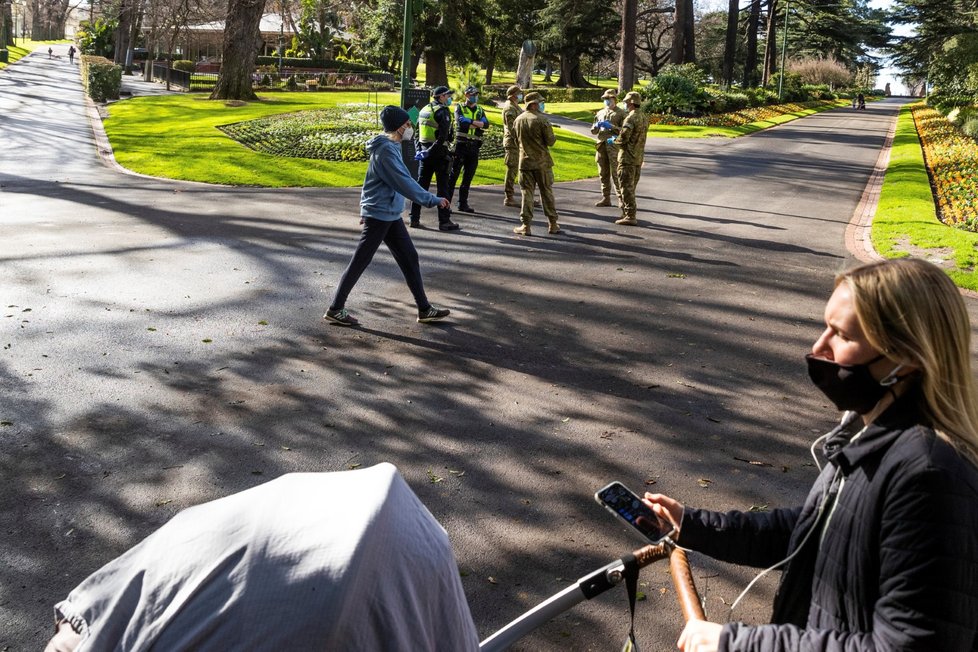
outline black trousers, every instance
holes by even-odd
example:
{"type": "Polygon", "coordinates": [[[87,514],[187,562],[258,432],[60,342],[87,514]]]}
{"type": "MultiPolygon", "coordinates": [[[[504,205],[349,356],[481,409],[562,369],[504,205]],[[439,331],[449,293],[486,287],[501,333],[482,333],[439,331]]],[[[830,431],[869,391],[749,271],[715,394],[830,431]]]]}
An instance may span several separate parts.
{"type": "Polygon", "coordinates": [[[418,255],[403,220],[386,221],[365,217],[360,240],[349,264],[341,277],[329,310],[338,310],[343,308],[351,291],[369,265],[382,242],[388,247],[396,261],[412,293],[419,311],[427,310],[431,305],[426,296],[421,275],[418,255]]]}
{"type": "MultiPolygon", "coordinates": [[[[436,195],[440,197],[451,198],[451,193],[450,176],[451,178],[452,159],[444,147],[438,146],[427,158],[420,161],[417,180],[419,185],[426,190],[430,188],[432,177],[436,177],[436,195]]],[[[450,221],[451,209],[438,207],[438,222],[442,224],[450,221]]],[[[420,218],[422,205],[412,202],[410,213],[411,222],[417,222],[420,218]]]]}
{"type": "Polygon", "coordinates": [[[458,141],[456,145],[454,166],[450,183],[452,193],[449,198],[453,197],[458,177],[462,176],[461,186],[459,186],[459,206],[467,206],[470,186],[478,167],[479,159],[480,143],[474,142],[458,141]]]}

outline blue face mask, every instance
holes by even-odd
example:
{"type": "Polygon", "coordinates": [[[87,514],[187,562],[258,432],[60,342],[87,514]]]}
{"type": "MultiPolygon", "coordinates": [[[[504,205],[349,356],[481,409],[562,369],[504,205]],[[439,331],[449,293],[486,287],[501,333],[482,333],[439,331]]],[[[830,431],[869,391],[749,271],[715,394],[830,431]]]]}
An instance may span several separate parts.
{"type": "Polygon", "coordinates": [[[611,105],[611,101],[610,99],[606,99],[604,100],[604,104],[606,107],[610,107],[611,105]]]}
{"type": "Polygon", "coordinates": [[[545,102],[540,102],[538,106],[540,112],[545,112],[545,102]]]}
{"type": "Polygon", "coordinates": [[[523,99],[523,94],[517,94],[517,101],[522,101],[523,99]]]}
{"type": "Polygon", "coordinates": [[[450,106],[452,103],[452,99],[451,97],[447,97],[445,103],[446,106],[450,106]]]}
{"type": "Polygon", "coordinates": [[[475,104],[478,102],[479,96],[477,95],[473,95],[475,96],[470,96],[467,101],[471,104],[475,104]]]}

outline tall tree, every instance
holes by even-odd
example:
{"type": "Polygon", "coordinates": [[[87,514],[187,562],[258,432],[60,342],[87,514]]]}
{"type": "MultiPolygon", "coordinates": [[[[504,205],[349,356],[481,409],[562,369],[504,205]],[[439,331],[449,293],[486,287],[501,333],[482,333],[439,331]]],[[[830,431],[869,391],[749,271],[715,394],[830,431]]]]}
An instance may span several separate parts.
{"type": "Polygon", "coordinates": [[[746,45],[743,84],[746,87],[753,87],[757,85],[757,53],[758,33],[760,21],[760,12],[761,0],[750,0],[750,6],[746,23],[746,45]]]}
{"type": "Polygon", "coordinates": [[[739,16],[739,0],[729,0],[728,5],[727,20],[725,36],[725,42],[722,77],[725,85],[729,87],[734,83],[734,69],[737,56],[737,52],[739,16]]]}
{"type": "Polygon", "coordinates": [[[257,96],[252,87],[252,75],[255,68],[256,58],[262,43],[259,27],[266,0],[229,0],[225,25],[222,50],[222,66],[214,89],[210,96],[211,99],[257,100],[257,96]]]}
{"type": "Polygon", "coordinates": [[[674,19],[671,63],[678,65],[695,62],[695,45],[693,28],[695,19],[693,0],[675,0],[675,10],[674,19]]]}
{"type": "Polygon", "coordinates": [[[671,46],[672,24],[668,16],[674,12],[673,4],[667,0],[641,0],[640,6],[637,17],[637,32],[636,45],[637,51],[636,68],[653,76],[668,62],[671,56],[671,46]]]}
{"type": "Polygon", "coordinates": [[[620,52],[618,70],[618,87],[619,93],[630,91],[634,87],[635,79],[636,37],[638,6],[638,0],[622,0],[622,14],[620,36],[620,52]]]}
{"type": "Polygon", "coordinates": [[[587,3],[576,0],[547,0],[540,17],[541,40],[545,50],[558,55],[560,59],[560,76],[556,83],[560,86],[575,87],[593,86],[585,78],[581,64],[582,57],[586,55],[596,58],[609,55],[615,48],[620,24],[620,15],[603,3],[587,3]]]}

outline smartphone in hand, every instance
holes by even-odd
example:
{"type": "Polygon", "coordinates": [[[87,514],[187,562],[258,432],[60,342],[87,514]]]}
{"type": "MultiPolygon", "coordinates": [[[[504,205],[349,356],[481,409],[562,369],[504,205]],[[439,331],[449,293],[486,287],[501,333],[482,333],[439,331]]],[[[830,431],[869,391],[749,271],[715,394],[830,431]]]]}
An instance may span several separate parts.
{"type": "Polygon", "coordinates": [[[631,529],[653,544],[658,544],[675,534],[675,529],[672,524],[659,518],[640,498],[621,483],[616,481],[607,485],[595,493],[596,501],[629,525],[631,529]]]}

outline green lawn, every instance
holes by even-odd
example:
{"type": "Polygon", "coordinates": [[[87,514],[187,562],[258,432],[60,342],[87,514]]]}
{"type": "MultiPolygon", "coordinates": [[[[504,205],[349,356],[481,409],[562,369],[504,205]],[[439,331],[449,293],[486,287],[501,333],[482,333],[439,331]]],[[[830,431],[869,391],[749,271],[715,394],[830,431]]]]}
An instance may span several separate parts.
{"type": "Polygon", "coordinates": [[[889,164],[886,173],[877,211],[873,223],[871,236],[874,247],[883,256],[893,258],[911,255],[937,262],[943,265],[958,286],[978,291],[978,274],[975,270],[978,234],[946,226],[938,220],[932,191],[919,139],[909,105],[904,105],[900,111],[889,164]]]}
{"type": "MultiPolygon", "coordinates": [[[[233,141],[217,129],[218,125],[245,121],[276,114],[333,107],[348,103],[367,103],[368,95],[363,92],[337,93],[284,92],[261,95],[261,101],[237,105],[209,100],[204,94],[183,94],[155,97],[139,97],[109,105],[109,117],[103,122],[117,161],[126,168],[152,176],[222,184],[272,187],[327,186],[360,186],[367,168],[364,162],[337,162],[272,156],[256,152],[233,141]]],[[[596,176],[592,141],[559,128],[553,153],[556,181],[569,181],[596,176]]],[[[481,161],[474,181],[476,185],[501,184],[506,173],[502,158],[481,161]]],[[[399,94],[382,93],[369,98],[381,104],[398,104],[399,94]]],[[[501,121],[499,110],[489,107],[487,112],[497,128],[501,121]]]]}

